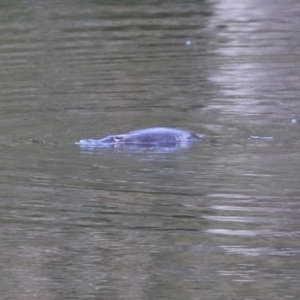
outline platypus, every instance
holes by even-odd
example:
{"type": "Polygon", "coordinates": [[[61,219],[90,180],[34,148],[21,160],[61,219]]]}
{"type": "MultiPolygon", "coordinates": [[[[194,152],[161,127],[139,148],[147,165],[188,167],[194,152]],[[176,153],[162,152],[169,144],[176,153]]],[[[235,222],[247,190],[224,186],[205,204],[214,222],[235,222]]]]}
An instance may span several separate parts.
{"type": "Polygon", "coordinates": [[[196,133],[179,129],[174,128],[158,127],[155,128],[151,128],[138,130],[127,133],[128,134],[111,135],[99,140],[89,139],[85,140],[81,140],[75,144],[77,144],[88,147],[154,147],[172,147],[183,146],[187,145],[204,137],[203,135],[196,134],[196,133]]]}

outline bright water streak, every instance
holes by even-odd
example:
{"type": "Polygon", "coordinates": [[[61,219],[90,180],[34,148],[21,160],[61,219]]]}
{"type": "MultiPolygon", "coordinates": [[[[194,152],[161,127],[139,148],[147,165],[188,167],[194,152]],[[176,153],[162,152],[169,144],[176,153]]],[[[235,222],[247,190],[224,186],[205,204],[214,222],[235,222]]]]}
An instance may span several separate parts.
{"type": "Polygon", "coordinates": [[[0,299],[254,299],[298,299],[300,278],[299,123],[300,110],[299,93],[300,47],[299,34],[299,10],[297,1],[185,1],[134,3],[119,1],[35,1],[7,1],[1,5],[0,16],[0,119],[1,125],[0,146],[1,160],[0,299]],[[80,148],[75,142],[89,137],[99,139],[110,134],[154,126],[169,126],[183,128],[206,134],[207,138],[184,149],[162,149],[80,148]]]}

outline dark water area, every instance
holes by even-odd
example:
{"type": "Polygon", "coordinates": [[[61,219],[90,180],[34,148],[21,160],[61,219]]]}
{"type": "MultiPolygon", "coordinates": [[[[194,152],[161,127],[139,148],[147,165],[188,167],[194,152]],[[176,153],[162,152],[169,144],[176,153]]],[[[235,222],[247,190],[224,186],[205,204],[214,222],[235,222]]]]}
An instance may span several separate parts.
{"type": "Polygon", "coordinates": [[[300,153],[299,149],[300,95],[300,6],[297,0],[277,1],[162,1],[46,1],[5,1],[0,4],[0,152],[1,156],[0,189],[0,299],[296,299],[300,298],[300,153]],[[111,134],[125,133],[137,129],[158,126],[176,127],[205,134],[206,138],[182,149],[161,149],[83,148],[74,143],[82,139],[99,139],[111,134]]]}

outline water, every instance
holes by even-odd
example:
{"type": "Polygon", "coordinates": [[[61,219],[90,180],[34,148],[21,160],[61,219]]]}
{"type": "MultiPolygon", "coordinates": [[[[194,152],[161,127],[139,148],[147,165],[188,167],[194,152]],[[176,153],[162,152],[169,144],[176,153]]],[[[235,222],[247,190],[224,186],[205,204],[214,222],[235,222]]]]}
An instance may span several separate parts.
{"type": "Polygon", "coordinates": [[[210,1],[125,3],[121,1],[58,1],[12,1],[1,4],[0,21],[0,119],[1,125],[0,146],[1,160],[0,299],[298,299],[300,294],[299,282],[300,278],[299,127],[300,104],[299,99],[299,4],[295,1],[210,1]],[[185,149],[82,149],[74,142],[90,138],[99,139],[106,136],[154,126],[168,126],[181,128],[205,134],[206,138],[185,149]]]}

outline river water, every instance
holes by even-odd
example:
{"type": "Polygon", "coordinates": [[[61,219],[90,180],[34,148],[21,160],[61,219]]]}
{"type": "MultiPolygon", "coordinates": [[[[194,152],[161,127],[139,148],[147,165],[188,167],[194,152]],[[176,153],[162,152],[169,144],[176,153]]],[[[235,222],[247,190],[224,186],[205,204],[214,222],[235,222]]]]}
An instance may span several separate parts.
{"type": "Polygon", "coordinates": [[[119,1],[21,0],[17,1],[2,1],[0,15],[0,120],[1,124],[0,223],[0,299],[223,299],[300,299],[300,133],[300,84],[300,7],[298,1],[217,0],[197,1],[119,1]],[[81,139],[96,138],[154,126],[166,126],[188,129],[207,136],[187,149],[84,149],[74,144],[81,139]]]}

